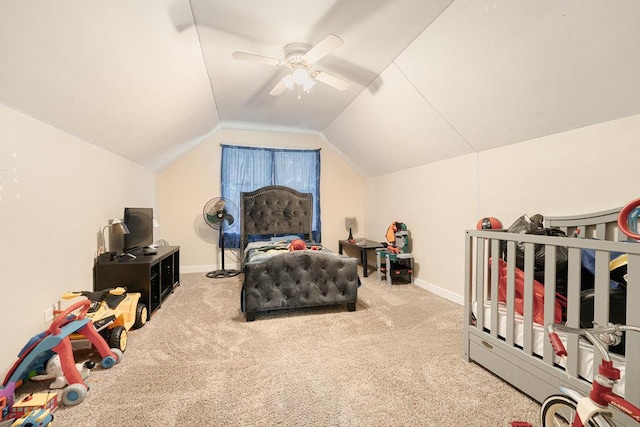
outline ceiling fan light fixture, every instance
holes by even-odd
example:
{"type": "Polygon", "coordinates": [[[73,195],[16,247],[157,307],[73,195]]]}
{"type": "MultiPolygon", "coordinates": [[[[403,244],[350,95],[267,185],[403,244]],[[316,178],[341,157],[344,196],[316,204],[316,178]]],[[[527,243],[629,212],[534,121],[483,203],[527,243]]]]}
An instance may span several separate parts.
{"type": "Polygon", "coordinates": [[[284,86],[288,89],[292,89],[296,86],[304,91],[308,93],[315,84],[312,74],[305,68],[299,67],[294,69],[292,73],[287,75],[281,79],[284,86]]]}
{"type": "Polygon", "coordinates": [[[303,68],[297,68],[293,71],[292,76],[295,83],[301,86],[303,86],[311,79],[307,70],[303,68]]]}
{"type": "Polygon", "coordinates": [[[295,84],[293,77],[291,74],[289,74],[287,75],[281,79],[284,85],[287,89],[293,89],[293,88],[295,84]]]}
{"type": "Polygon", "coordinates": [[[309,78],[302,86],[304,91],[309,92],[311,88],[315,85],[315,81],[313,79],[309,78]]]}
{"type": "Polygon", "coordinates": [[[283,66],[290,69],[291,73],[280,79],[268,94],[272,96],[280,96],[287,89],[292,90],[297,85],[299,99],[302,91],[309,92],[317,81],[341,91],[348,90],[351,84],[347,81],[320,70],[313,70],[311,66],[344,44],[342,39],[336,35],[330,34],[314,46],[301,42],[288,43],[284,48],[284,59],[279,59],[237,51],[231,55],[235,59],[256,62],[277,66],[283,66]]]}

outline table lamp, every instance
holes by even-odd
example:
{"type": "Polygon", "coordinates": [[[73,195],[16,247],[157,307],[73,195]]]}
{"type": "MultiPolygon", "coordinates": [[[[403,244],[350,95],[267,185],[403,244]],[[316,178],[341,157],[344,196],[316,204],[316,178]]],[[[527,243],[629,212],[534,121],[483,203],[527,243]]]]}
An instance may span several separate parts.
{"type": "Polygon", "coordinates": [[[355,240],[352,233],[352,228],[356,227],[357,225],[356,217],[345,217],[345,227],[350,230],[349,231],[348,241],[352,243],[356,241],[355,240]]]}
{"type": "Polygon", "coordinates": [[[98,255],[99,254],[105,253],[106,243],[105,231],[108,227],[112,233],[120,235],[131,234],[128,228],[121,219],[115,218],[108,223],[102,230],[102,245],[99,249],[98,255]]]}

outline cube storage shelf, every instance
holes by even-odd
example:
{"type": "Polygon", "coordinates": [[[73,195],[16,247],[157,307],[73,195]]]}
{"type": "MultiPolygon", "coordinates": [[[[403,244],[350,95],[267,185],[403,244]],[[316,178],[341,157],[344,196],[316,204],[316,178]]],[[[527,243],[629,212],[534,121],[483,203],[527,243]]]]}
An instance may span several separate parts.
{"type": "Polygon", "coordinates": [[[175,287],[179,285],[179,246],[159,246],[157,254],[149,255],[142,255],[132,258],[125,256],[117,260],[109,262],[102,262],[94,264],[94,291],[118,287],[125,287],[128,292],[137,292],[141,293],[140,301],[147,306],[149,320],[154,312],[161,307],[162,303],[173,291],[175,287]]]}

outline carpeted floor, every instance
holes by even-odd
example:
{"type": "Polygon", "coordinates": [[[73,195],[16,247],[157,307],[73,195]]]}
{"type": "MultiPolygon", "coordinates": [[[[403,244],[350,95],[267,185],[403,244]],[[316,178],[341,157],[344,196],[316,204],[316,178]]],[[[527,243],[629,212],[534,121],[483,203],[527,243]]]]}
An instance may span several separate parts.
{"type": "Polygon", "coordinates": [[[539,405],[479,366],[464,361],[462,355],[462,307],[410,284],[389,286],[372,276],[363,280],[356,312],[347,312],[345,306],[260,315],[256,321],[247,323],[239,310],[240,276],[232,279],[207,279],[204,274],[181,275],[181,284],[144,327],[129,333],[129,346],[121,363],[109,370],[94,369],[89,378],[91,388],[84,402],[74,407],[61,407],[55,414],[55,426],[166,426],[189,425],[224,426],[509,426],[512,420],[525,420],[538,425],[539,405]]]}

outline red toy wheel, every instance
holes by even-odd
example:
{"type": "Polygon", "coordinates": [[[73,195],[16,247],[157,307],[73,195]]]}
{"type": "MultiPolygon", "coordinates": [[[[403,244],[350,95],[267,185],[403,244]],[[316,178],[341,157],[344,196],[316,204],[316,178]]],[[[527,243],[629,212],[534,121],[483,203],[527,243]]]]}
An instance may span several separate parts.
{"type": "Polygon", "coordinates": [[[91,305],[91,301],[87,300],[82,300],[68,307],[55,318],[52,322],[47,332],[52,335],[60,335],[60,327],[65,325],[74,320],[78,319],[79,320],[84,318],[88,311],[91,305]],[[70,314],[78,309],[82,309],[79,314],[72,318],[68,317],[70,314]]]}
{"type": "Polygon", "coordinates": [[[618,221],[617,219],[619,229],[626,235],[631,238],[636,240],[640,240],[640,235],[633,232],[629,227],[629,216],[634,209],[640,206],[640,198],[632,201],[623,207],[618,216],[618,221]]]}

